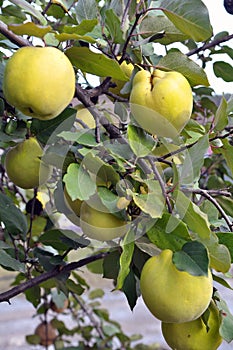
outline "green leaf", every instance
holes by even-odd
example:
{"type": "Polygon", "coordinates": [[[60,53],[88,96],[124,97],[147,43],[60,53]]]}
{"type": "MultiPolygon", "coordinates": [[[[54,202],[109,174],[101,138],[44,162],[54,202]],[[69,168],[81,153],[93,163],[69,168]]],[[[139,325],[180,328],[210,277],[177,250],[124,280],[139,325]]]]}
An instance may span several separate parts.
{"type": "Polygon", "coordinates": [[[77,34],[82,36],[83,35],[89,32],[91,32],[98,23],[98,21],[95,17],[95,19],[85,19],[78,25],[69,26],[69,25],[63,27],[62,29],[64,33],[71,34],[77,34]]]}
{"type": "Polygon", "coordinates": [[[79,130],[74,132],[68,131],[62,131],[58,136],[62,137],[63,139],[67,141],[76,142],[82,145],[93,147],[97,145],[97,144],[94,131],[90,129],[87,129],[83,130],[79,130]]]}
{"type": "Polygon", "coordinates": [[[222,153],[223,154],[227,164],[229,168],[232,175],[233,177],[233,165],[232,148],[232,144],[226,139],[224,139],[222,140],[223,146],[221,149],[222,153]]]}
{"type": "Polygon", "coordinates": [[[52,27],[50,26],[41,26],[36,24],[32,22],[25,22],[27,23],[20,24],[16,24],[8,25],[9,30],[10,30],[17,35],[24,35],[33,36],[37,37],[42,38],[48,33],[52,31],[52,27]]]}
{"type": "Polygon", "coordinates": [[[46,19],[45,18],[41,13],[39,10],[35,9],[35,8],[32,4],[25,0],[10,0],[10,2],[15,4],[16,5],[20,7],[26,12],[30,14],[35,17],[35,18],[39,20],[39,21],[42,25],[46,25],[47,23],[46,19]]]}
{"type": "Polygon", "coordinates": [[[115,43],[121,44],[124,43],[123,32],[121,29],[121,23],[120,19],[113,10],[114,9],[109,9],[105,11],[105,25],[111,36],[111,40],[115,43]]]}
{"type": "Polygon", "coordinates": [[[216,234],[219,240],[219,242],[227,247],[230,253],[231,257],[231,263],[233,263],[233,233],[231,232],[217,232],[216,234]]]}
{"type": "Polygon", "coordinates": [[[104,295],[104,291],[102,289],[98,288],[97,288],[93,290],[89,293],[89,299],[93,299],[102,298],[104,295]]]}
{"type": "Polygon", "coordinates": [[[160,43],[161,44],[166,45],[170,44],[174,42],[178,42],[186,40],[190,38],[190,36],[185,34],[178,30],[170,20],[165,16],[159,15],[150,14],[143,18],[143,19],[140,25],[140,32],[143,38],[146,38],[151,37],[151,40],[153,40],[153,36],[157,34],[162,33],[164,32],[164,36],[161,38],[155,39],[155,41],[160,43]]]}
{"type": "Polygon", "coordinates": [[[8,254],[7,253],[4,249],[0,249],[0,265],[6,268],[9,268],[13,270],[14,271],[18,271],[24,273],[25,273],[26,269],[25,270],[25,265],[8,254]]]}
{"type": "Polygon", "coordinates": [[[34,286],[34,287],[27,289],[25,292],[26,299],[36,308],[39,304],[41,299],[41,290],[39,286],[34,286]]]}
{"type": "Polygon", "coordinates": [[[118,274],[117,281],[116,289],[122,289],[126,278],[130,272],[130,267],[133,255],[134,249],[134,238],[135,240],[134,230],[130,230],[125,236],[122,242],[121,241],[122,252],[120,258],[120,269],[118,274]]]}
{"type": "Polygon", "coordinates": [[[153,218],[157,218],[161,217],[164,209],[165,203],[165,199],[158,181],[154,181],[154,186],[153,190],[146,194],[140,194],[133,192],[131,194],[135,203],[144,213],[148,214],[153,218]]]}
{"type": "Polygon", "coordinates": [[[71,40],[80,40],[85,41],[89,43],[95,43],[96,40],[91,37],[92,36],[85,35],[81,35],[73,33],[74,34],[63,33],[59,33],[61,34],[55,34],[55,38],[60,42],[71,40]]]}
{"type": "Polygon", "coordinates": [[[113,251],[112,251],[104,258],[103,265],[103,270],[104,272],[103,277],[108,279],[112,279],[117,282],[117,278],[119,271],[120,266],[119,262],[120,258],[120,253],[118,249],[113,251]]]}
{"type": "Polygon", "coordinates": [[[112,166],[90,151],[85,156],[85,157],[82,162],[82,167],[84,167],[92,176],[93,180],[99,186],[103,185],[104,186],[111,184],[116,184],[120,179],[119,175],[112,166]]]}
{"type": "Polygon", "coordinates": [[[103,54],[95,53],[86,47],[73,47],[67,50],[66,49],[66,54],[76,68],[80,69],[84,72],[96,75],[105,77],[109,76],[119,80],[128,81],[128,78],[123,71],[117,61],[109,58],[103,54]]]}
{"type": "Polygon", "coordinates": [[[129,125],[127,129],[128,136],[128,140],[131,148],[136,156],[139,157],[144,157],[150,154],[152,150],[155,146],[155,140],[147,133],[141,128],[133,125],[129,125]]]}
{"type": "Polygon", "coordinates": [[[203,41],[209,39],[212,35],[212,27],[210,23],[208,10],[202,1],[198,0],[186,0],[181,2],[180,0],[163,0],[161,8],[165,14],[174,25],[182,32],[188,35],[196,41],[203,41]]]}
{"type": "Polygon", "coordinates": [[[35,134],[37,138],[42,144],[51,143],[52,143],[58,140],[57,136],[60,132],[68,130],[69,132],[73,126],[75,120],[76,114],[76,110],[75,110],[71,108],[66,108],[60,115],[53,119],[45,121],[42,121],[38,119],[33,118],[33,119],[30,130],[33,134],[35,134]]]}
{"type": "Polygon", "coordinates": [[[213,63],[213,69],[216,76],[221,78],[225,81],[228,82],[232,82],[233,80],[233,67],[229,63],[221,61],[218,61],[213,63]]]}
{"type": "Polygon", "coordinates": [[[217,271],[225,273],[230,269],[231,263],[231,258],[230,253],[226,245],[222,244],[219,244],[219,240],[217,236],[213,231],[208,239],[201,239],[200,242],[204,244],[208,250],[209,254],[210,262],[210,267],[216,270],[217,271]]]}
{"type": "Polygon", "coordinates": [[[233,198],[229,197],[220,196],[216,197],[217,202],[219,203],[224,210],[226,214],[232,217],[233,219],[233,198]]]}
{"type": "Polygon", "coordinates": [[[202,167],[203,167],[204,161],[204,157],[209,147],[209,138],[208,134],[205,135],[201,137],[200,137],[198,141],[190,148],[185,152],[184,161],[182,165],[179,170],[180,170],[180,184],[182,185],[186,185],[195,183],[199,180],[202,167]]]}
{"type": "Polygon", "coordinates": [[[180,250],[185,243],[191,239],[186,225],[180,220],[174,216],[168,213],[164,213],[161,219],[156,220],[155,224],[148,230],[147,235],[152,243],[153,243],[159,248],[163,250],[168,249],[175,251],[180,250]]]}
{"type": "Polygon", "coordinates": [[[221,323],[219,331],[223,339],[229,343],[233,340],[233,331],[232,333],[233,325],[233,316],[230,311],[226,303],[219,295],[220,294],[215,293],[216,297],[215,296],[215,301],[220,312],[221,318],[221,323]]]}
{"type": "Polygon", "coordinates": [[[208,254],[207,250],[204,245],[196,241],[192,241],[184,244],[181,250],[173,253],[173,257],[172,259],[178,270],[183,271],[185,271],[195,276],[208,276],[209,266],[209,261],[208,254]]]}
{"type": "Polygon", "coordinates": [[[73,201],[76,199],[85,200],[89,199],[91,195],[93,195],[96,191],[96,185],[93,181],[90,176],[85,170],[81,165],[80,167],[77,163],[73,163],[68,166],[67,171],[63,178],[64,183],[66,184],[66,188],[68,193],[72,200],[73,201]]]}
{"type": "Polygon", "coordinates": [[[135,307],[138,298],[137,289],[138,289],[136,277],[134,273],[131,269],[124,281],[123,289],[122,290],[126,296],[127,300],[131,310],[135,307]]]}
{"type": "Polygon", "coordinates": [[[174,70],[179,72],[185,76],[189,82],[191,86],[201,85],[208,86],[210,85],[208,79],[208,78],[203,68],[202,68],[196,63],[192,60],[187,57],[188,56],[184,54],[177,50],[173,51],[171,51],[166,55],[159,60],[159,66],[160,66],[174,70]]]}
{"type": "Polygon", "coordinates": [[[98,18],[97,5],[95,0],[87,0],[89,1],[83,0],[79,0],[75,5],[75,10],[77,19],[80,24],[85,19],[89,20],[98,18]]]}
{"type": "Polygon", "coordinates": [[[84,244],[88,245],[89,241],[84,239],[79,237],[77,233],[70,230],[62,230],[55,229],[47,231],[39,237],[39,242],[40,242],[47,246],[50,246],[59,251],[64,251],[71,248],[72,249],[76,249],[83,246],[84,244]]]}
{"type": "Polygon", "coordinates": [[[4,194],[0,192],[0,219],[4,224],[6,229],[11,235],[16,236],[20,234],[21,238],[25,238],[28,230],[26,217],[20,210],[20,209],[15,206],[13,202],[9,197],[4,194]]]}
{"type": "Polygon", "coordinates": [[[211,231],[210,230],[210,226],[207,215],[200,210],[198,206],[194,203],[186,196],[180,191],[177,191],[176,202],[176,206],[177,212],[178,212],[181,219],[186,223],[190,230],[191,230],[199,237],[204,239],[205,238],[209,238],[210,236],[211,231]]]}
{"type": "Polygon", "coordinates": [[[220,104],[216,112],[214,122],[215,127],[214,129],[218,131],[220,131],[224,129],[227,126],[228,122],[227,106],[227,102],[225,98],[226,97],[222,97],[220,104]]]}
{"type": "Polygon", "coordinates": [[[68,289],[70,291],[78,295],[82,295],[84,291],[84,288],[79,284],[74,282],[73,280],[69,279],[66,282],[66,286],[68,289]]]}

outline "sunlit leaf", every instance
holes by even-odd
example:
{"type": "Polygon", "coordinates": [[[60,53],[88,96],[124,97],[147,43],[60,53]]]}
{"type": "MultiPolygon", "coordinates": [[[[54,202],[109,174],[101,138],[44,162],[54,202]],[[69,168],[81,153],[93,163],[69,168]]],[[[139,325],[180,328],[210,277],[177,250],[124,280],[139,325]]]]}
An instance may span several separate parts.
{"type": "Polygon", "coordinates": [[[25,0],[11,0],[9,1],[20,7],[26,12],[30,14],[40,21],[41,24],[45,25],[47,24],[47,20],[45,18],[41,13],[40,11],[36,9],[33,5],[33,2],[32,4],[25,0]]]}
{"type": "Polygon", "coordinates": [[[184,54],[177,50],[173,51],[171,51],[166,55],[159,60],[159,66],[160,66],[174,70],[179,72],[185,76],[188,80],[191,86],[202,85],[209,86],[209,82],[206,74],[204,70],[196,63],[192,60],[190,59],[184,54]]]}
{"type": "Polygon", "coordinates": [[[158,219],[152,227],[148,230],[147,235],[152,243],[154,243],[158,248],[163,249],[169,249],[175,251],[180,250],[185,243],[191,239],[186,225],[180,220],[174,216],[168,213],[164,213],[162,218],[158,219]]]}
{"type": "Polygon", "coordinates": [[[149,135],[142,129],[133,125],[129,125],[127,129],[129,143],[131,148],[136,156],[139,157],[144,157],[151,153],[152,150],[155,146],[155,142],[153,138],[149,135]]]}
{"type": "Polygon", "coordinates": [[[188,35],[196,41],[202,41],[206,40],[211,37],[212,33],[212,27],[210,23],[208,10],[202,1],[198,0],[186,0],[181,2],[180,0],[164,0],[161,5],[162,10],[165,14],[176,27],[182,32],[188,35]]]}
{"type": "Polygon", "coordinates": [[[125,279],[128,275],[130,272],[130,265],[132,260],[134,249],[134,231],[130,230],[125,236],[121,244],[122,250],[122,252],[120,258],[120,268],[119,273],[117,278],[117,282],[116,289],[122,289],[125,279]]]}
{"type": "Polygon", "coordinates": [[[41,26],[36,24],[32,22],[28,22],[26,23],[20,24],[16,24],[8,25],[9,30],[18,35],[24,35],[33,36],[37,37],[42,38],[48,33],[52,31],[52,27],[50,26],[41,26]]]}
{"type": "Polygon", "coordinates": [[[153,36],[158,33],[164,33],[164,35],[160,38],[154,40],[164,45],[167,45],[172,43],[175,42],[187,40],[190,37],[178,30],[170,20],[165,16],[160,16],[162,15],[157,16],[150,14],[143,18],[143,19],[140,25],[140,32],[143,38],[146,38],[151,37],[151,40],[153,40],[153,36]]]}
{"type": "Polygon", "coordinates": [[[179,214],[181,219],[186,223],[190,230],[191,230],[198,236],[202,238],[206,238],[210,237],[210,226],[207,215],[200,210],[198,206],[194,203],[186,196],[181,191],[177,191],[176,204],[176,208],[179,214]]]}
{"type": "Polygon", "coordinates": [[[76,163],[74,163],[69,165],[67,172],[64,176],[63,180],[66,185],[66,188],[68,193],[72,200],[78,199],[82,200],[86,200],[90,198],[90,196],[94,194],[96,191],[96,185],[91,178],[89,174],[85,171],[83,167],[80,166],[76,163]]]}
{"type": "Polygon", "coordinates": [[[66,49],[66,54],[73,64],[79,69],[87,73],[93,74],[99,76],[104,76],[102,77],[110,76],[119,80],[128,81],[128,78],[122,70],[119,64],[114,60],[109,58],[103,54],[93,52],[86,47],[73,47],[67,50],[66,49]]]}

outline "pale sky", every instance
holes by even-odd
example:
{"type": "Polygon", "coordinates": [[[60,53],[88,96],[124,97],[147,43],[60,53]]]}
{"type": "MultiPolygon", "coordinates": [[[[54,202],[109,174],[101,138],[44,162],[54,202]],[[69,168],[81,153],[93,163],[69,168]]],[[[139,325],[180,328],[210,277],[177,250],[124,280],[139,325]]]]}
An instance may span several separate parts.
{"type": "MultiPolygon", "coordinates": [[[[228,14],[225,9],[223,5],[223,0],[202,0],[205,4],[209,10],[210,20],[213,28],[214,34],[216,34],[222,31],[228,31],[231,35],[233,32],[233,15],[228,14]]],[[[222,94],[223,92],[227,92],[233,94],[233,82],[225,82],[220,78],[216,78],[213,73],[211,61],[207,67],[206,72],[208,76],[211,85],[217,93],[222,94]]],[[[233,62],[226,54],[222,55],[218,55],[214,60],[224,61],[232,64],[233,62]]],[[[233,48],[233,39],[223,44],[233,48]]]]}

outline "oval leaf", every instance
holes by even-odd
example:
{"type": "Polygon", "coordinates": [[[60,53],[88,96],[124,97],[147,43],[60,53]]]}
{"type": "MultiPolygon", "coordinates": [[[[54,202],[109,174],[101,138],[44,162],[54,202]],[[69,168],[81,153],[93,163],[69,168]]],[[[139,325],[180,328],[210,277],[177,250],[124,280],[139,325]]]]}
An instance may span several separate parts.
{"type": "Polygon", "coordinates": [[[94,75],[106,77],[109,76],[116,79],[124,81],[128,81],[129,79],[122,70],[118,62],[105,56],[105,55],[93,52],[86,47],[73,47],[67,50],[66,49],[66,54],[73,64],[79,69],[83,71],[94,75]]]}
{"type": "Polygon", "coordinates": [[[21,24],[16,24],[8,25],[9,30],[10,30],[17,35],[24,35],[33,36],[37,37],[42,38],[48,33],[52,31],[52,27],[50,26],[41,26],[36,24],[32,22],[29,22],[21,24]]]}
{"type": "Polygon", "coordinates": [[[200,66],[190,59],[185,55],[179,51],[170,51],[167,55],[160,59],[158,65],[163,67],[168,68],[171,70],[174,70],[179,72],[185,76],[189,82],[191,86],[201,85],[208,86],[210,85],[207,76],[205,72],[200,66]]]}
{"type": "Polygon", "coordinates": [[[196,41],[202,41],[206,40],[212,36],[212,27],[210,23],[208,10],[202,1],[198,0],[190,0],[186,1],[174,0],[166,0],[162,2],[162,9],[165,14],[176,27],[182,32],[188,35],[196,41]]]}
{"type": "Polygon", "coordinates": [[[209,260],[208,254],[207,250],[204,245],[196,241],[191,241],[193,242],[188,242],[183,245],[182,250],[178,251],[179,252],[174,252],[173,257],[173,263],[174,263],[178,270],[187,272],[194,276],[208,276],[209,260]]]}

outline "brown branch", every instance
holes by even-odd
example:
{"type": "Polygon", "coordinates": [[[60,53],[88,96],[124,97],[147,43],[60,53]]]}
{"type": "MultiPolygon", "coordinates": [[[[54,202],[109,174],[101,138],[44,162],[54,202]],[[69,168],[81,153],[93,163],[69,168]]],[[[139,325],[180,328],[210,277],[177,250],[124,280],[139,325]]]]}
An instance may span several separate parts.
{"type": "Polygon", "coordinates": [[[109,254],[108,252],[104,252],[99,254],[88,257],[80,260],[76,262],[72,262],[64,266],[56,266],[53,270],[43,273],[40,275],[36,277],[18,285],[7,291],[0,294],[0,302],[8,302],[10,305],[10,299],[24,292],[29,289],[42,283],[43,282],[55,277],[59,277],[59,275],[61,275],[65,273],[68,273],[74,270],[86,265],[91,262],[104,258],[105,256],[109,254]]]}
{"type": "Polygon", "coordinates": [[[187,53],[186,55],[189,56],[199,53],[200,51],[204,51],[208,49],[212,48],[224,42],[231,40],[233,38],[233,34],[229,35],[227,35],[221,38],[210,41],[212,42],[207,43],[200,47],[192,50],[187,53]]]}
{"type": "MultiPolygon", "coordinates": [[[[204,197],[210,201],[217,209],[225,221],[231,232],[233,232],[233,222],[229,219],[227,215],[223,209],[214,197],[210,194],[211,192],[207,190],[201,189],[183,189],[183,191],[189,192],[200,195],[204,197]]],[[[219,189],[218,194],[219,196],[221,191],[219,189]]]]}
{"type": "Polygon", "coordinates": [[[88,90],[84,90],[78,83],[76,86],[76,96],[79,100],[90,112],[93,116],[96,122],[101,124],[106,130],[109,134],[111,139],[117,139],[122,143],[126,142],[120,132],[119,128],[118,128],[109,121],[98,109],[90,99],[90,95],[88,90]]]}
{"type": "Polygon", "coordinates": [[[11,31],[9,30],[7,26],[4,22],[0,21],[0,33],[2,34],[13,43],[17,45],[18,47],[31,46],[33,45],[27,40],[21,37],[16,35],[11,31]]]}

